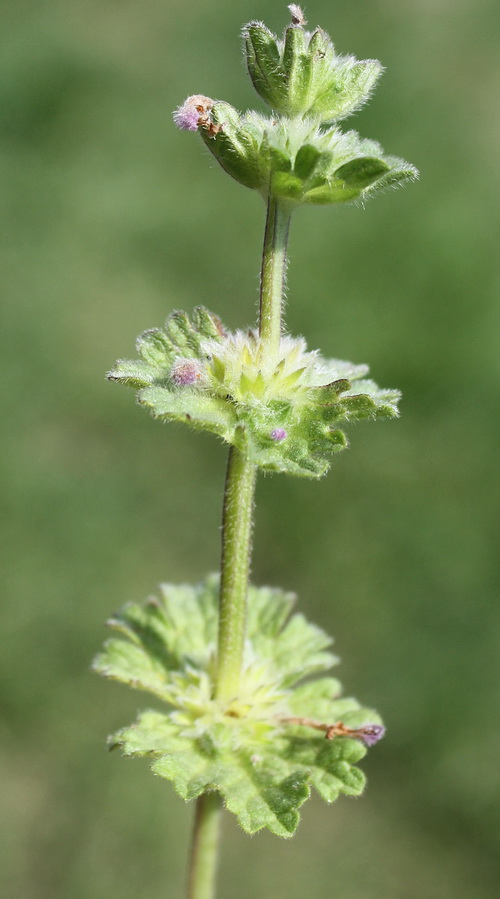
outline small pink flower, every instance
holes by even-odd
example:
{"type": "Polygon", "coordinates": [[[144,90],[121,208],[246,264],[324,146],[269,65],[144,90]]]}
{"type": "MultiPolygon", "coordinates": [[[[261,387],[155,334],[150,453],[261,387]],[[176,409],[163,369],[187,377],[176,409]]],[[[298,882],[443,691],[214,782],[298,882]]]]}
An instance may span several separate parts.
{"type": "Polygon", "coordinates": [[[283,441],[287,437],[287,433],[285,429],[281,428],[275,428],[271,433],[271,437],[274,441],[279,442],[283,441]]]}
{"type": "Polygon", "coordinates": [[[384,736],[385,730],[384,726],[379,724],[370,724],[360,727],[352,734],[355,735],[365,743],[369,747],[373,745],[380,740],[384,736]]]}
{"type": "Polygon", "coordinates": [[[179,358],[174,364],[170,373],[170,376],[175,385],[180,387],[189,386],[195,383],[201,378],[201,367],[199,361],[195,359],[179,358]]]}
{"type": "Polygon", "coordinates": [[[209,118],[209,114],[214,104],[213,100],[203,95],[192,95],[186,99],[182,105],[173,113],[173,118],[176,125],[182,130],[196,131],[199,126],[208,124],[209,118]]]}

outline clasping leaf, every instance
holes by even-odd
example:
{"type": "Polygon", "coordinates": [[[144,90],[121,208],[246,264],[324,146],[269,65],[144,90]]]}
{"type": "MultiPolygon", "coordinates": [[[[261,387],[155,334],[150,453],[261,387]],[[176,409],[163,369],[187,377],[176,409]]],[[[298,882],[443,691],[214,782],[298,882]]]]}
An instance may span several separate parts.
{"type": "Polygon", "coordinates": [[[215,658],[218,615],[218,578],[212,575],[196,587],[161,585],[159,596],[141,604],[128,604],[107,622],[114,633],[94,662],[94,671],[152,695],[164,708],[143,711],[133,725],[123,728],[109,738],[110,748],[119,747],[127,757],[148,757],[154,773],[171,781],[178,794],[188,801],[207,791],[218,791],[245,831],[253,833],[265,827],[282,838],[291,836],[299,823],[299,810],[313,788],[329,803],[341,795],[359,796],[366,780],[356,765],[367,752],[364,740],[344,735],[325,740],[325,727],[337,724],[338,733],[349,733],[368,724],[372,730],[380,721],[375,712],[362,708],[354,698],[341,698],[340,682],[324,674],[337,661],[330,651],[331,639],[318,627],[292,611],[294,596],[276,589],[250,587],[245,658],[239,694],[224,704],[214,699],[215,658]]]}

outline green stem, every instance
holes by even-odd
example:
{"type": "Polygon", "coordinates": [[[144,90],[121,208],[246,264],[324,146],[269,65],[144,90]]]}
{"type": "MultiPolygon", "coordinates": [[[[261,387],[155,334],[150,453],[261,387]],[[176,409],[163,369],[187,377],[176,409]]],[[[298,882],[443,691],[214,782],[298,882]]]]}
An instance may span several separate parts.
{"type": "MultiPolygon", "coordinates": [[[[257,468],[247,457],[246,453],[232,445],[229,452],[224,495],[222,531],[222,547],[217,668],[215,698],[226,704],[238,696],[243,662],[253,517],[253,506],[257,468]]],[[[283,295],[286,266],[286,251],[291,210],[289,203],[270,197],[268,203],[261,272],[259,333],[261,338],[263,355],[277,353],[280,344],[283,295]]],[[[217,858],[218,828],[221,804],[220,796],[215,793],[206,793],[197,800],[187,899],[213,899],[217,858]]]]}
{"type": "Polygon", "coordinates": [[[287,202],[270,196],[268,202],[261,271],[260,292],[260,309],[259,332],[262,340],[264,353],[275,353],[279,348],[281,333],[281,324],[284,288],[286,269],[286,253],[291,212],[291,205],[287,202]]]}
{"type": "Polygon", "coordinates": [[[246,618],[246,606],[248,587],[253,516],[253,503],[256,475],[256,466],[248,460],[243,452],[232,445],[229,454],[224,496],[222,531],[222,549],[218,645],[218,663],[216,697],[223,701],[229,701],[238,695],[243,658],[246,618]]]}
{"type": "Polygon", "coordinates": [[[213,899],[215,892],[215,881],[220,814],[221,810],[221,799],[218,793],[210,792],[202,795],[197,799],[192,842],[188,885],[186,899],[213,899]]]}

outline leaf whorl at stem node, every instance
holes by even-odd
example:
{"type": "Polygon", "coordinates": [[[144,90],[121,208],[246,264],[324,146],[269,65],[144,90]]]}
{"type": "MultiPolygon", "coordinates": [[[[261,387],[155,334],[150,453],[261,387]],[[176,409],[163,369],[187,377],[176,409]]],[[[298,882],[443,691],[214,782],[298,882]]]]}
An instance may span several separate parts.
{"type": "Polygon", "coordinates": [[[418,173],[415,167],[401,159],[386,155],[378,142],[361,138],[355,131],[343,132],[335,126],[324,130],[314,118],[287,119],[282,117],[267,118],[254,111],[240,113],[227,102],[214,102],[210,115],[210,127],[204,124],[200,132],[209,149],[226,172],[243,185],[260,191],[263,195],[286,199],[295,204],[327,205],[368,199],[377,192],[392,187],[397,187],[416,178],[418,173]]]}
{"type": "Polygon", "coordinates": [[[369,98],[382,72],[382,65],[376,60],[358,60],[352,56],[338,56],[327,33],[320,27],[308,33],[300,6],[290,4],[292,22],[279,40],[262,22],[253,21],[243,28],[244,47],[248,71],[257,92],[272,109],[270,118],[251,110],[242,114],[227,102],[196,95],[187,98],[174,113],[174,122],[184,130],[198,130],[209,149],[225,171],[241,184],[259,191],[266,197],[284,198],[294,204],[332,204],[363,200],[388,187],[397,187],[418,178],[418,169],[401,159],[385,155],[378,142],[362,139],[355,131],[341,132],[337,123],[359,109],[369,98]]]}
{"type": "Polygon", "coordinates": [[[138,401],[158,418],[188,423],[193,428],[210,431],[245,453],[248,459],[263,469],[308,477],[319,477],[329,469],[328,456],[347,447],[347,439],[339,425],[369,418],[389,418],[397,416],[398,391],[381,389],[367,377],[368,367],[344,361],[324,359],[315,352],[307,352],[303,338],[282,337],[277,352],[263,354],[263,342],[253,331],[228,333],[218,318],[199,306],[191,319],[184,313],[175,312],[167,319],[164,329],[147,330],[136,342],[140,360],[118,362],[107,378],[138,389],[138,401]]]}
{"type": "Polygon", "coordinates": [[[252,833],[265,828],[280,836],[290,837],[299,823],[299,809],[313,788],[329,803],[340,795],[359,796],[366,781],[356,764],[366,754],[367,735],[382,731],[379,717],[352,698],[341,698],[341,684],[324,673],[338,660],[328,651],[332,641],[323,631],[292,610],[294,595],[266,587],[249,589],[247,636],[239,694],[221,703],[214,699],[218,606],[218,578],[213,575],[196,587],[161,585],[160,598],[126,606],[107,623],[117,634],[108,640],[93,666],[99,674],[153,694],[169,706],[168,711],[143,711],[135,723],[110,737],[110,748],[118,746],[126,756],[150,758],[154,773],[171,780],[176,791],[187,801],[209,790],[219,791],[245,831],[252,833]]]}

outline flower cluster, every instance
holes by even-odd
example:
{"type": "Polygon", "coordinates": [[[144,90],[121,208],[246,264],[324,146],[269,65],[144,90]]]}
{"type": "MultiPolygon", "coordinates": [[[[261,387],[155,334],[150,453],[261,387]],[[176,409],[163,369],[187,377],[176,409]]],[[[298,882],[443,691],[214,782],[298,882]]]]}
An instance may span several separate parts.
{"type": "Polygon", "coordinates": [[[248,70],[255,88],[263,100],[272,107],[272,115],[268,117],[252,111],[241,114],[227,102],[217,101],[201,95],[189,96],[174,114],[175,124],[186,130],[199,130],[208,147],[224,170],[240,183],[263,194],[287,200],[293,205],[301,203],[320,204],[344,203],[366,198],[388,187],[396,187],[417,177],[418,173],[414,166],[396,157],[387,156],[377,142],[363,139],[354,131],[343,133],[335,123],[351,114],[367,101],[382,71],[380,63],[375,60],[356,60],[353,56],[338,56],[329,37],[321,28],[307,33],[301,9],[293,3],[290,8],[292,19],[281,41],[260,22],[251,22],[244,29],[245,52],[248,70]]]}
{"type": "Polygon", "coordinates": [[[368,367],[339,360],[324,360],[316,352],[308,352],[303,338],[282,337],[277,352],[265,353],[261,339],[254,331],[228,333],[218,318],[202,307],[197,307],[192,322],[185,313],[175,312],[168,318],[164,328],[146,331],[136,342],[140,360],[118,362],[107,377],[138,389],[138,400],[158,418],[184,422],[195,428],[210,431],[245,452],[250,460],[265,470],[287,472],[298,476],[319,477],[329,469],[329,456],[347,447],[347,438],[338,425],[367,418],[388,418],[396,416],[399,393],[393,390],[382,390],[366,376],[368,367]]]}
{"type": "Polygon", "coordinates": [[[305,30],[306,23],[299,7],[294,5],[290,9],[292,20],[280,40],[260,21],[252,21],[243,29],[247,67],[254,86],[261,97],[278,114],[289,117],[304,116],[315,119],[320,123],[331,123],[352,114],[366,102],[382,72],[382,65],[376,60],[358,60],[352,56],[338,56],[329,35],[319,27],[312,32],[305,30]]]}

